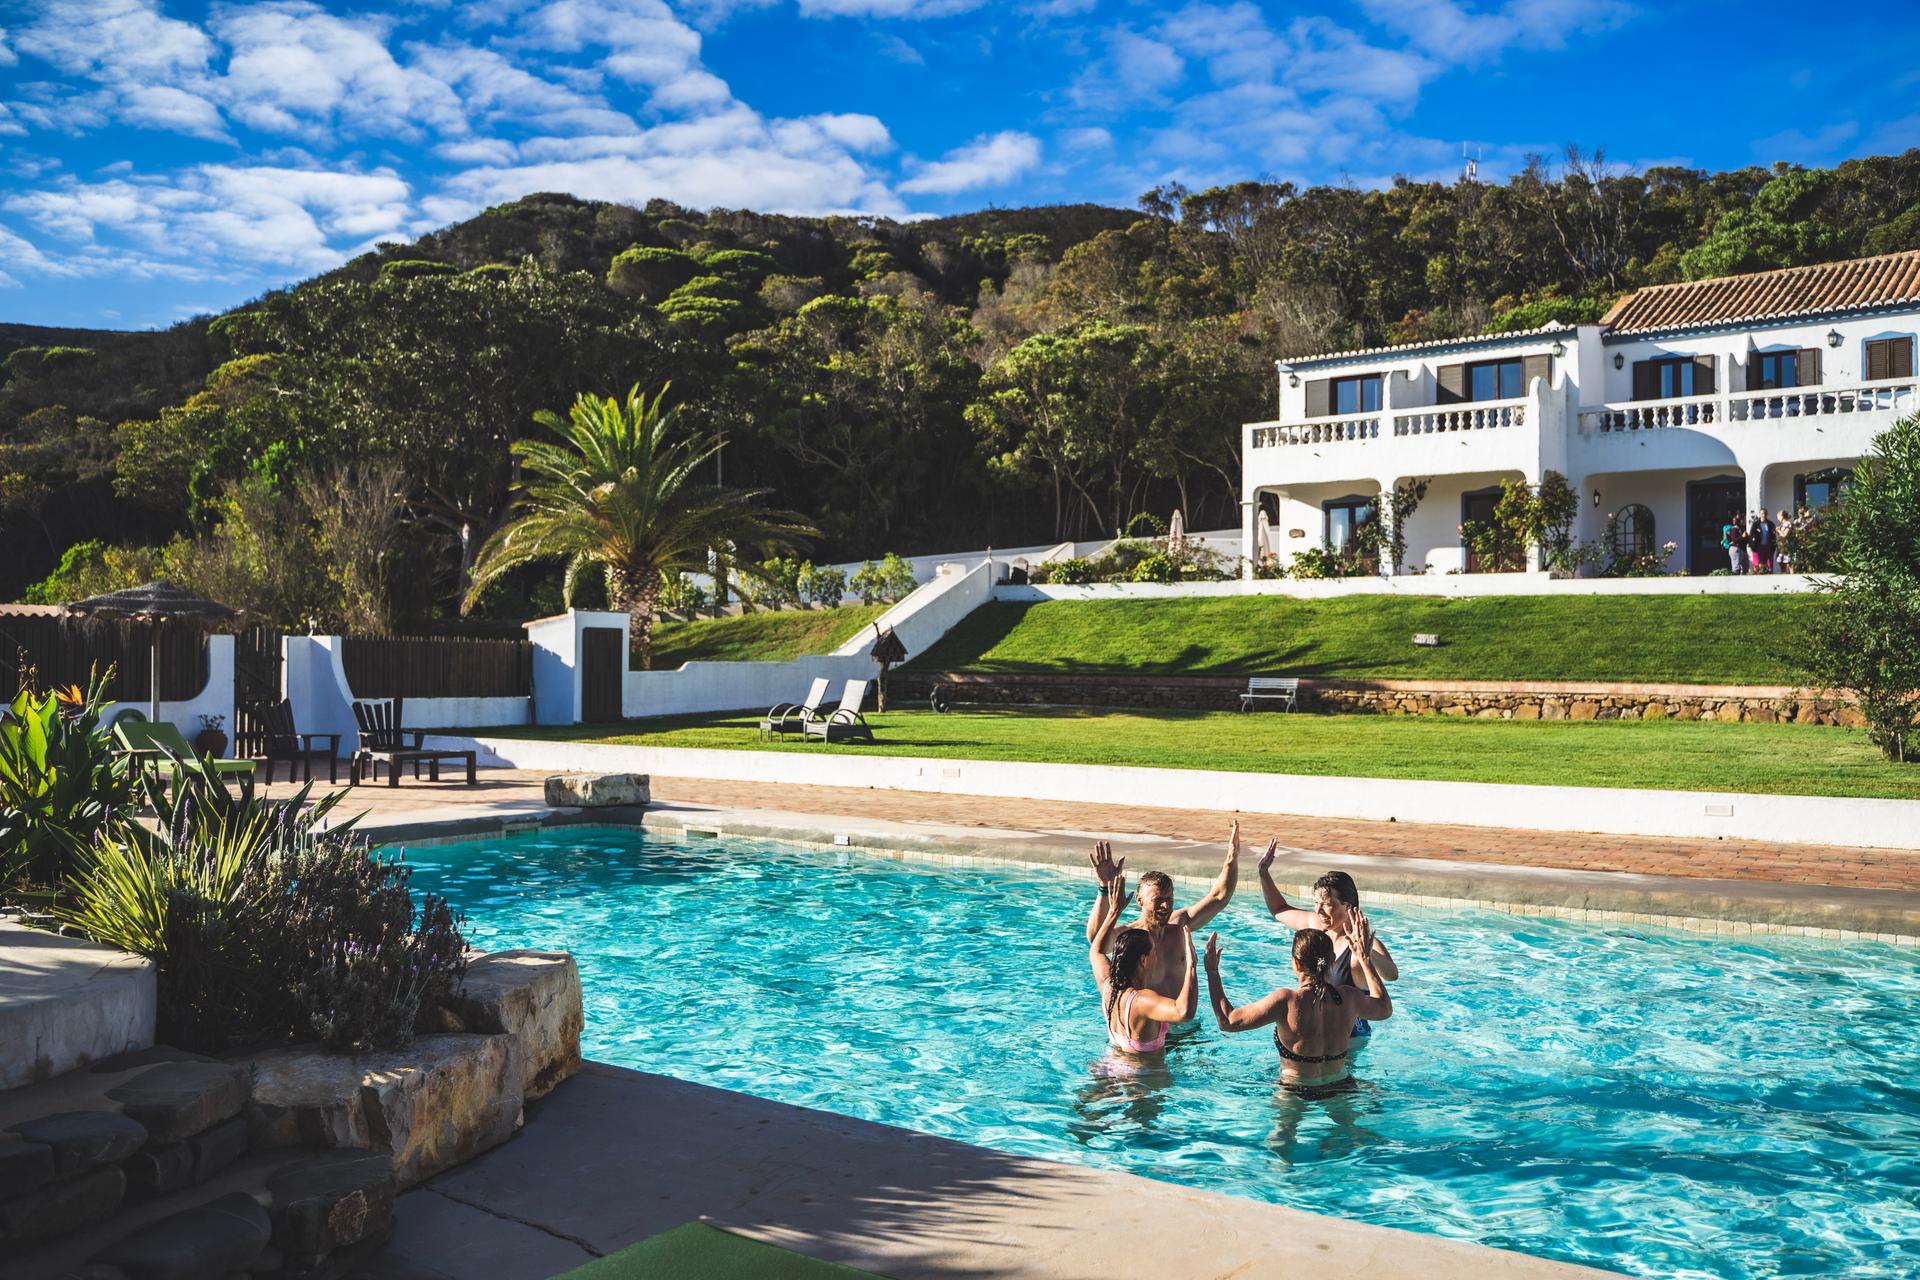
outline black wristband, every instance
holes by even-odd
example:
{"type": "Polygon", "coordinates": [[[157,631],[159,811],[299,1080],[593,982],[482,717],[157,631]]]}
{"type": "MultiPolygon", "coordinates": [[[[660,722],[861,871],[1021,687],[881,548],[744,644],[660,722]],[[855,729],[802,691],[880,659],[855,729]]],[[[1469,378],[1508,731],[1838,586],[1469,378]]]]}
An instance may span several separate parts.
{"type": "Polygon", "coordinates": [[[1103,883],[1097,889],[1098,896],[1105,897],[1109,894],[1108,886],[1103,883]]]}

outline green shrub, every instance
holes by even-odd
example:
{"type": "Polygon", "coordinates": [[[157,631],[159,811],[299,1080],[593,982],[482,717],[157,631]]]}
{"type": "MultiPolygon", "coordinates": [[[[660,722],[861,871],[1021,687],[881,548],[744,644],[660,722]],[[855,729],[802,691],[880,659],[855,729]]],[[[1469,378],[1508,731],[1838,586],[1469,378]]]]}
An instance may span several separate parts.
{"type": "Polygon", "coordinates": [[[741,592],[755,603],[771,609],[798,607],[801,601],[800,576],[803,566],[792,557],[778,557],[763,561],[757,567],[757,572],[751,575],[743,574],[740,579],[741,592]]]}
{"type": "Polygon", "coordinates": [[[848,576],[844,570],[830,566],[817,566],[809,562],[802,566],[798,583],[799,591],[804,598],[822,607],[831,608],[839,606],[846,595],[848,576]]]}
{"type": "Polygon", "coordinates": [[[1093,582],[1097,580],[1093,562],[1085,557],[1071,557],[1037,566],[1030,575],[1030,581],[1064,585],[1079,585],[1093,582]]]}
{"type": "Polygon", "coordinates": [[[866,561],[850,576],[848,587],[868,605],[877,601],[893,603],[903,599],[914,591],[918,584],[911,565],[897,554],[889,552],[880,562],[866,561]]]}
{"type": "Polygon", "coordinates": [[[1290,577],[1301,580],[1314,580],[1341,576],[1337,571],[1337,557],[1320,548],[1304,548],[1294,554],[1288,572],[1290,577]]]}
{"type": "Polygon", "coordinates": [[[447,903],[428,895],[416,913],[404,865],[374,856],[349,823],[327,827],[328,815],[344,792],[307,804],[311,784],[284,803],[256,799],[250,778],[232,794],[222,782],[184,771],[171,786],[147,785],[157,818],[152,828],[119,820],[89,847],[70,881],[61,919],[90,938],[153,959],[158,967],[157,1035],[180,1048],[215,1053],[310,1037],[337,1049],[396,1048],[409,1044],[423,1012],[452,989],[464,969],[465,944],[447,903]]]}
{"type": "Polygon", "coordinates": [[[606,281],[608,288],[619,295],[650,300],[664,298],[695,275],[697,266],[691,257],[679,250],[635,245],[612,258],[606,281]]]}
{"type": "Polygon", "coordinates": [[[699,259],[700,265],[709,272],[730,277],[750,287],[757,287],[762,280],[776,270],[777,264],[773,258],[765,254],[749,250],[726,249],[707,253],[699,259]]]}
{"type": "Polygon", "coordinates": [[[115,751],[99,715],[104,676],[88,691],[72,689],[41,694],[22,690],[0,718],[0,895],[12,884],[55,888],[65,880],[82,853],[108,824],[130,811],[136,790],[124,757],[115,751]]]}
{"type": "Polygon", "coordinates": [[[1175,583],[1182,580],[1182,563],[1175,557],[1163,552],[1149,555],[1137,562],[1126,577],[1128,581],[1138,583],[1175,583]]]}
{"type": "Polygon", "coordinates": [[[379,278],[382,282],[456,275],[460,273],[460,269],[450,264],[432,260],[412,259],[399,259],[386,262],[379,268],[379,278]]]}

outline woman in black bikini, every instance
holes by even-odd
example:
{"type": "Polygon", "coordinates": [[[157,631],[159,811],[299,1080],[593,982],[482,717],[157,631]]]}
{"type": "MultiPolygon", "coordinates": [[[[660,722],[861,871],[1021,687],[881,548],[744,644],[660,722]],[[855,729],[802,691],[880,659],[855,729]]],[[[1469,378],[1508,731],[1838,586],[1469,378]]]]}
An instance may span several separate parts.
{"type": "Polygon", "coordinates": [[[1292,955],[1298,986],[1278,989],[1242,1007],[1234,1007],[1224,992],[1219,972],[1220,946],[1217,933],[1209,936],[1205,957],[1210,1001],[1221,1031],[1231,1033],[1272,1025],[1282,1063],[1281,1082],[1290,1090],[1305,1097],[1321,1097],[1352,1087],[1347,1058],[1355,1019],[1383,1020],[1391,1016],[1392,1002],[1371,955],[1373,936],[1365,915],[1356,909],[1349,914],[1346,933],[1352,966],[1366,984],[1366,990],[1329,981],[1335,952],[1331,936],[1318,928],[1296,930],[1292,955]]]}

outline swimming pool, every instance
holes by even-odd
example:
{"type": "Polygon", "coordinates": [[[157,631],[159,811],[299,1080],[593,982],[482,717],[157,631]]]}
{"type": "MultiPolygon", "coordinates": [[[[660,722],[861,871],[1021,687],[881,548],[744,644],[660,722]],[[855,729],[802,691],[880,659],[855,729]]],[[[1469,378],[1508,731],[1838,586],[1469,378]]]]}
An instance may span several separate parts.
{"type": "MultiPolygon", "coordinates": [[[[572,949],[585,982],[588,1057],[1028,1155],[1101,1166],[1291,1206],[1639,1274],[1664,1277],[1913,1276],[1920,1260],[1920,956],[1891,946],[1779,938],[1760,943],[1473,912],[1378,907],[1371,915],[1401,964],[1395,1014],[1356,1065],[1363,1089],[1327,1103],[1275,1097],[1276,1056],[1268,1035],[1220,1036],[1209,1017],[1167,1054],[1166,1069],[1130,1079],[1099,1072],[1106,1048],[1081,940],[1091,886],[1053,872],[953,867],[753,842],[672,839],[619,828],[576,828],[409,851],[417,886],[450,895],[466,912],[474,946],[572,949]],[[808,993],[825,998],[825,1013],[809,1019],[793,1012],[808,993]]],[[[1265,919],[1249,861],[1239,894],[1220,919],[1227,991],[1242,1003],[1283,979],[1289,934],[1265,919]]]]}

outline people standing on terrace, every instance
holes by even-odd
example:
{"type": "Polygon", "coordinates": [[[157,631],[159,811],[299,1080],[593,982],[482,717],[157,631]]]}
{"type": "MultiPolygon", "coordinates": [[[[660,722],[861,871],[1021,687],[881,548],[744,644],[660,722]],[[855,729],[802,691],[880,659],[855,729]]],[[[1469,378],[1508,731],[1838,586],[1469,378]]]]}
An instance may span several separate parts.
{"type": "MultiPolygon", "coordinates": [[[[1220,872],[1207,894],[1189,907],[1174,908],[1172,879],[1163,872],[1150,871],[1141,875],[1137,896],[1140,914],[1133,927],[1146,931],[1151,942],[1140,986],[1166,999],[1177,999],[1183,977],[1181,955],[1191,944],[1191,931],[1205,926],[1229,903],[1237,885],[1240,836],[1238,821],[1231,826],[1227,853],[1220,872]]],[[[1100,888],[1087,921],[1087,939],[1091,945],[1113,906],[1111,895],[1124,888],[1124,857],[1115,861],[1110,842],[1100,841],[1088,857],[1100,888]]],[[[1191,1021],[1194,1012],[1191,1007],[1180,1021],[1191,1021]]]]}
{"type": "Polygon", "coordinates": [[[1312,927],[1296,931],[1292,948],[1292,962],[1297,986],[1279,988],[1244,1006],[1235,1007],[1224,990],[1219,970],[1221,949],[1217,933],[1209,936],[1204,960],[1211,1006],[1220,1030],[1230,1034],[1272,1025],[1276,1047],[1282,1060],[1281,1080],[1288,1089],[1307,1098],[1324,1097],[1353,1087],[1350,1064],[1354,1020],[1384,1020],[1392,1015],[1392,1001],[1371,957],[1374,939],[1364,914],[1354,910],[1347,918],[1344,937],[1366,990],[1335,981],[1332,973],[1334,942],[1327,932],[1312,927]]]}
{"type": "Polygon", "coordinates": [[[1766,511],[1763,507],[1755,512],[1748,533],[1748,540],[1753,572],[1767,574],[1773,573],[1774,529],[1766,511]]]}
{"type": "Polygon", "coordinates": [[[1774,560],[1776,572],[1783,574],[1792,573],[1794,524],[1789,509],[1782,509],[1778,514],[1775,529],[1776,550],[1774,560]]]}
{"type": "Polygon", "coordinates": [[[1195,956],[1190,930],[1164,930],[1161,935],[1170,943],[1179,943],[1182,956],[1181,983],[1171,998],[1145,987],[1145,979],[1158,951],[1153,934],[1146,928],[1129,927],[1114,931],[1128,896],[1124,874],[1117,874],[1102,884],[1106,911],[1089,944],[1089,961],[1101,998],[1109,1042],[1115,1050],[1130,1054],[1156,1053],[1164,1049],[1169,1024],[1190,1021],[1196,1012],[1195,956]]]}
{"type": "Polygon", "coordinates": [[[1746,573],[1747,555],[1747,538],[1744,522],[1740,514],[1736,513],[1729,517],[1722,530],[1722,546],[1728,551],[1730,562],[1730,573],[1737,575],[1746,573]]]}

